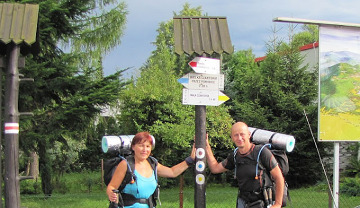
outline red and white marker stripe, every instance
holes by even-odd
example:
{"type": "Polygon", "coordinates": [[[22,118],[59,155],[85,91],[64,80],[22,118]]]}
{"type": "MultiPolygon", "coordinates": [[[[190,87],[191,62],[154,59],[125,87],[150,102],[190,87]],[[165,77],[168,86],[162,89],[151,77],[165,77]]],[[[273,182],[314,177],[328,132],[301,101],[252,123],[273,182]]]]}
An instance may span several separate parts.
{"type": "Polygon", "coordinates": [[[19,132],[19,123],[5,123],[5,134],[18,134],[19,132]]]}

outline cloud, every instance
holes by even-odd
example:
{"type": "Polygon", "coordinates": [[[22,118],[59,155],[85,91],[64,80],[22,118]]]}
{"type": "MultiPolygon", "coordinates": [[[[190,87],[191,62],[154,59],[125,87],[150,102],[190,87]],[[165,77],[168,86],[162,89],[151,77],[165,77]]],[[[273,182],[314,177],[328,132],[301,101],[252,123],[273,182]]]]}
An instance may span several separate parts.
{"type": "MultiPolygon", "coordinates": [[[[360,15],[358,9],[360,6],[360,1],[356,0],[341,1],[329,0],[275,0],[271,1],[253,0],[242,1],[226,0],[193,0],[189,1],[181,0],[174,1],[166,0],[126,0],[129,12],[125,34],[121,40],[121,45],[117,47],[103,59],[105,75],[114,73],[116,69],[124,69],[128,67],[138,68],[142,66],[155,48],[152,43],[156,37],[159,24],[172,19],[174,12],[179,13],[182,9],[184,4],[188,2],[192,8],[202,6],[202,11],[210,16],[224,16],[227,18],[231,40],[236,50],[245,50],[252,48],[255,55],[260,56],[265,55],[266,49],[265,44],[273,36],[272,29],[275,27],[280,30],[279,34],[286,41],[289,23],[275,23],[271,20],[276,17],[290,17],[307,19],[359,23],[360,15]]],[[[301,28],[301,23],[297,28],[301,28]]]]}

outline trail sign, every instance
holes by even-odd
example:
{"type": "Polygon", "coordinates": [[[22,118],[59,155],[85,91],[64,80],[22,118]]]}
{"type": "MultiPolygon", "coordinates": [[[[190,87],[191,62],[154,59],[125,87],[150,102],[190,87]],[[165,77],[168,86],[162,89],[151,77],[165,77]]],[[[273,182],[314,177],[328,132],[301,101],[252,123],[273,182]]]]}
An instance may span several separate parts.
{"type": "Polygon", "coordinates": [[[228,97],[220,91],[218,90],[200,90],[188,89],[184,88],[183,91],[183,95],[182,104],[189,105],[202,105],[213,106],[217,106],[223,103],[228,100],[229,100],[229,97],[228,97]]]}
{"type": "Polygon", "coordinates": [[[222,74],[205,74],[193,73],[189,73],[182,77],[183,78],[178,79],[178,82],[182,84],[185,87],[189,89],[193,89],[212,90],[224,90],[224,75],[222,74]]]}
{"type": "Polygon", "coordinates": [[[191,68],[197,73],[216,74],[220,74],[220,60],[218,59],[209,58],[201,57],[195,57],[193,60],[188,63],[191,68]]]}

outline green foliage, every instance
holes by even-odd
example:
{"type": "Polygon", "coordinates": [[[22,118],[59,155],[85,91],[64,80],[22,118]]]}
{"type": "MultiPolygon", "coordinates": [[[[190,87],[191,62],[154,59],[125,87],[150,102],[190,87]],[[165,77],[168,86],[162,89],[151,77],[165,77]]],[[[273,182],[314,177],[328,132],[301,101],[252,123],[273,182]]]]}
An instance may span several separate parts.
{"type": "Polygon", "coordinates": [[[345,178],[340,185],[340,189],[341,193],[343,193],[347,194],[351,196],[360,196],[360,177],[357,177],[353,178],[345,178]]]}
{"type": "Polygon", "coordinates": [[[316,25],[303,25],[303,31],[296,34],[294,36],[290,44],[294,47],[299,47],[303,46],[307,44],[318,42],[319,34],[318,26],[316,25]]]}
{"type": "Polygon", "coordinates": [[[346,171],[349,176],[356,177],[360,177],[360,162],[359,160],[355,158],[351,158],[350,160],[350,164],[349,165],[346,169],[346,171]]]}
{"type": "MultiPolygon", "coordinates": [[[[320,180],[322,175],[317,173],[321,168],[316,152],[311,133],[309,130],[304,112],[305,111],[312,126],[317,126],[317,105],[315,101],[317,98],[317,71],[308,71],[307,67],[300,67],[303,60],[297,48],[296,50],[282,42],[280,52],[276,53],[268,53],[265,60],[257,65],[253,62],[254,58],[250,51],[240,51],[234,54],[231,58],[227,60],[225,69],[228,83],[225,93],[231,95],[232,101],[228,103],[230,106],[230,112],[235,121],[245,121],[249,126],[292,135],[296,138],[295,150],[288,154],[290,163],[290,171],[286,181],[292,186],[299,186],[307,184],[313,184],[320,180]],[[302,174],[305,169],[308,174],[302,174]]],[[[318,144],[323,155],[326,155],[324,149],[325,144],[318,144]]]]}
{"type": "Polygon", "coordinates": [[[41,192],[41,182],[40,182],[36,180],[23,180],[21,181],[20,182],[20,193],[23,194],[40,194],[41,192]]]}
{"type": "Polygon", "coordinates": [[[352,156],[350,159],[350,163],[349,164],[346,168],[345,171],[345,175],[351,177],[360,177],[360,160],[358,160],[359,149],[360,147],[360,143],[355,143],[349,147],[349,150],[352,156]]]}
{"type": "MultiPolygon", "coordinates": [[[[139,131],[148,131],[155,136],[156,142],[156,146],[153,152],[156,158],[164,165],[171,166],[184,160],[190,153],[195,133],[195,113],[194,106],[186,105],[182,105],[182,85],[176,81],[185,73],[190,71],[190,67],[185,64],[190,61],[192,57],[178,56],[174,53],[173,26],[172,21],[161,23],[158,31],[158,35],[155,42],[156,49],[152,53],[145,66],[143,67],[139,78],[126,88],[121,97],[119,122],[124,134],[134,134],[139,131]]],[[[228,114],[228,108],[224,106],[207,107],[207,129],[211,141],[217,141],[219,147],[223,148],[231,146],[231,142],[229,136],[229,129],[233,120],[228,114]]],[[[201,12],[199,8],[191,9],[187,3],[179,14],[188,16],[193,15],[199,16],[201,12]]],[[[172,181],[165,181],[166,185],[172,181]]]]}
{"type": "MultiPolygon", "coordinates": [[[[156,146],[154,153],[159,161],[164,164],[168,161],[180,161],[185,157],[183,156],[179,157],[179,153],[184,153],[184,149],[188,150],[188,155],[190,150],[190,143],[193,139],[194,131],[194,112],[192,106],[185,106],[181,104],[181,87],[172,71],[171,63],[160,63],[170,65],[159,67],[157,66],[158,62],[154,62],[151,68],[148,68],[141,73],[141,77],[137,80],[136,84],[129,85],[128,89],[124,91],[120,108],[122,113],[120,116],[121,120],[121,125],[124,130],[124,134],[134,134],[139,131],[148,131],[155,136],[156,142],[156,146]],[[178,151],[178,154],[173,153],[178,151]]],[[[162,59],[165,62],[170,59],[162,59]]]]}
{"type": "Polygon", "coordinates": [[[118,135],[122,133],[121,126],[119,126],[115,117],[98,117],[86,132],[85,139],[86,137],[86,148],[81,150],[79,153],[79,160],[72,166],[71,170],[75,171],[80,172],[84,170],[96,170],[99,168],[100,162],[106,155],[102,152],[101,145],[100,146],[103,135],[118,135]]]}
{"type": "Polygon", "coordinates": [[[81,180],[81,184],[85,187],[87,188],[87,192],[89,193],[92,192],[94,186],[98,185],[99,183],[99,177],[94,177],[89,173],[91,172],[84,172],[84,174],[81,180]]]}
{"type": "MultiPolygon", "coordinates": [[[[58,176],[72,168],[70,163],[76,160],[82,145],[76,146],[77,141],[82,140],[85,145],[89,131],[95,119],[100,113],[104,105],[110,105],[116,101],[122,89],[127,83],[120,78],[123,70],[104,78],[102,71],[102,56],[120,42],[120,38],[123,33],[127,12],[125,4],[114,0],[105,1],[99,0],[69,1],[44,0],[46,1],[31,1],[39,4],[38,41],[40,46],[39,53],[32,56],[27,57],[25,68],[19,72],[25,76],[36,79],[33,83],[25,83],[20,85],[19,102],[19,112],[26,112],[33,111],[34,117],[21,118],[22,136],[19,146],[27,155],[31,150],[39,152],[40,173],[42,180],[42,189],[45,194],[51,194],[53,189],[51,182],[53,173],[58,176]],[[71,48],[69,53],[64,52],[57,46],[61,42],[67,42],[71,48]],[[47,155],[52,152],[57,154],[52,156],[47,155]]],[[[29,1],[23,0],[23,4],[29,1]]]]}
{"type": "Polygon", "coordinates": [[[52,166],[53,171],[57,173],[59,175],[63,175],[66,171],[70,171],[75,162],[78,161],[79,157],[78,152],[79,152],[86,148],[85,144],[85,140],[79,141],[77,141],[71,138],[64,138],[66,142],[64,143],[57,141],[54,142],[53,146],[49,151],[48,149],[48,153],[50,156],[50,160],[53,161],[52,166]]]}
{"type": "Polygon", "coordinates": [[[67,185],[67,180],[64,178],[55,178],[57,179],[53,180],[52,184],[54,188],[54,193],[56,193],[65,194],[69,192],[69,189],[67,185]]]}

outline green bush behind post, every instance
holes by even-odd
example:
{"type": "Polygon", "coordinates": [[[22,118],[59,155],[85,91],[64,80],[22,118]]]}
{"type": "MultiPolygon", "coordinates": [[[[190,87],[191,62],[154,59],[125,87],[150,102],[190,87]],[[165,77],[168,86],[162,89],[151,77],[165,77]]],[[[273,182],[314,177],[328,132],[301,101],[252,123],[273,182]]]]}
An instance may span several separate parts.
{"type": "Polygon", "coordinates": [[[37,180],[24,180],[20,181],[20,193],[23,194],[40,194],[42,192],[41,187],[41,182],[40,182],[37,180]]]}

